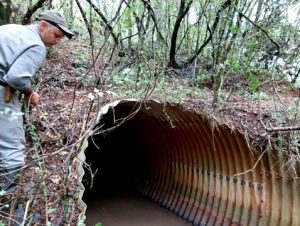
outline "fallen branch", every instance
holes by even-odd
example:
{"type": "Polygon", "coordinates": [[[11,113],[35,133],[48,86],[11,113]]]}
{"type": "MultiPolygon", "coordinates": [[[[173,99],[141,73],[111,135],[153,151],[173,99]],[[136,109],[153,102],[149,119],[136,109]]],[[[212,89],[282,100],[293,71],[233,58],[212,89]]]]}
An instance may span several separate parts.
{"type": "Polygon", "coordinates": [[[292,126],[290,127],[280,127],[266,128],[267,133],[268,132],[283,131],[287,131],[300,130],[300,126],[292,126]]]}
{"type": "Polygon", "coordinates": [[[31,203],[31,200],[28,200],[26,204],[25,211],[25,213],[22,220],[22,225],[20,226],[24,226],[25,225],[28,212],[30,203],[31,203]]]}
{"type": "Polygon", "coordinates": [[[262,158],[268,149],[266,148],[263,152],[259,157],[256,162],[252,168],[240,173],[234,174],[233,177],[234,177],[246,174],[247,173],[251,172],[255,169],[262,158]]]}

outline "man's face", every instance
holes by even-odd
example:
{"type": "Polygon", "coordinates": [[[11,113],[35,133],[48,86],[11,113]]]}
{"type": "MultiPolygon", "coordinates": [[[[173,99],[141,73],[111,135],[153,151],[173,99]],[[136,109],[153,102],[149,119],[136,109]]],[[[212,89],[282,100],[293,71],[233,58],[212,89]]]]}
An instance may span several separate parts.
{"type": "Polygon", "coordinates": [[[40,36],[45,46],[50,47],[59,43],[64,36],[64,32],[60,29],[52,25],[45,21],[41,21],[40,20],[39,25],[40,36]]]}

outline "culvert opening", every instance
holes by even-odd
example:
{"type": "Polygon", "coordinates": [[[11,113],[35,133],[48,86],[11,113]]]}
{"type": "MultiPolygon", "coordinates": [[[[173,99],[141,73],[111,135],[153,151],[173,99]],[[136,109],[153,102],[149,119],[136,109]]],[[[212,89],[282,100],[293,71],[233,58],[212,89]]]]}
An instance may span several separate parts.
{"type": "MultiPolygon", "coordinates": [[[[294,179],[281,170],[283,156],[277,158],[272,150],[261,153],[257,150],[250,150],[244,135],[226,126],[219,126],[211,123],[207,118],[193,112],[185,111],[178,107],[152,102],[143,105],[137,114],[119,125],[126,118],[138,107],[137,102],[130,101],[119,103],[104,114],[99,123],[103,130],[120,125],[110,132],[93,136],[85,153],[87,163],[91,165],[94,173],[96,168],[98,171],[93,180],[93,189],[89,190],[88,184],[83,198],[87,205],[86,214],[87,218],[86,225],[93,225],[97,222],[101,222],[105,225],[158,225],[279,225],[300,225],[300,219],[297,213],[300,206],[300,191],[298,181],[294,179]]],[[[86,171],[84,181],[90,181],[90,172],[86,171]]]]}
{"type": "Polygon", "coordinates": [[[126,119],[136,107],[121,105],[109,110],[100,120],[100,124],[103,130],[111,128],[119,124],[124,118],[126,122],[107,133],[105,132],[93,137],[89,142],[89,146],[85,152],[86,157],[86,161],[91,167],[92,172],[98,171],[93,179],[92,189],[88,188],[91,183],[91,170],[85,170],[84,182],[85,180],[86,191],[83,198],[87,206],[86,217],[87,215],[86,225],[94,225],[98,222],[102,222],[104,225],[117,226],[135,225],[154,226],[171,226],[192,225],[156,203],[149,197],[145,196],[143,191],[149,180],[154,169],[149,163],[152,154],[150,154],[151,149],[160,149],[159,142],[155,141],[159,134],[159,128],[155,124],[156,119],[152,119],[142,111],[137,113],[131,119],[126,119]]]}

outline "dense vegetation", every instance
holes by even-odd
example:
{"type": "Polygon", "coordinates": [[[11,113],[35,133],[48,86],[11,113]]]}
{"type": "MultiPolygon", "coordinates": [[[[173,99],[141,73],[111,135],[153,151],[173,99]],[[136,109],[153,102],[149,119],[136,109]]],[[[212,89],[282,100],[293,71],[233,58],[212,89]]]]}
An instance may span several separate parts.
{"type": "MultiPolygon", "coordinates": [[[[210,82],[214,85],[216,93],[220,91],[225,83],[234,79],[246,81],[251,91],[257,91],[263,83],[271,80],[280,81],[287,78],[293,85],[298,86],[297,79],[300,73],[299,58],[299,43],[297,39],[299,34],[297,13],[299,9],[298,1],[283,0],[279,1],[265,0],[248,1],[230,0],[224,1],[184,0],[168,2],[139,0],[101,1],[78,1],[48,1],[44,0],[32,1],[5,0],[1,4],[1,23],[15,22],[25,24],[32,21],[41,10],[49,8],[54,8],[63,12],[67,19],[69,24],[81,38],[89,39],[94,54],[94,61],[101,61],[103,52],[102,47],[105,46],[113,52],[127,60],[129,64],[122,71],[133,69],[137,78],[149,70],[147,64],[158,77],[162,77],[167,73],[174,73],[182,77],[190,79],[190,82],[199,85],[205,82],[210,82]]],[[[239,88],[240,83],[234,83],[231,88],[239,88]]]]}

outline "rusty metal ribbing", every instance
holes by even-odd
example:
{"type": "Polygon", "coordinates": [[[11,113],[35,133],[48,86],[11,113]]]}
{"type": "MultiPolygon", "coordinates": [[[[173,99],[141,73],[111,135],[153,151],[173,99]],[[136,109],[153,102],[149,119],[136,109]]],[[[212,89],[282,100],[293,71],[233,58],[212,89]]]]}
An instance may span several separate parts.
{"type": "MultiPolygon", "coordinates": [[[[143,180],[139,187],[141,193],[195,225],[223,225],[300,226],[300,216],[298,212],[300,208],[300,189],[299,180],[288,174],[283,170],[284,155],[274,150],[251,150],[246,141],[245,136],[235,129],[231,129],[226,126],[214,125],[204,116],[188,111],[184,111],[178,107],[150,102],[131,120],[127,122],[132,124],[136,129],[140,131],[139,136],[140,141],[143,145],[143,155],[145,166],[149,170],[149,174],[143,180]]],[[[118,104],[115,108],[116,115],[120,112],[129,112],[136,102],[126,102],[118,104]]]]}

